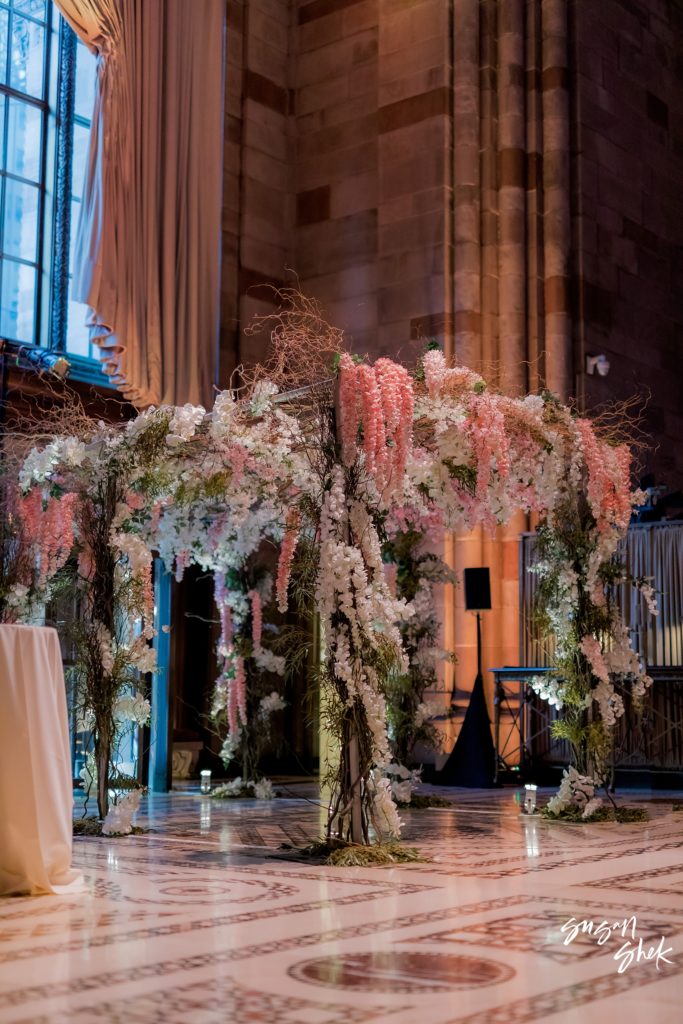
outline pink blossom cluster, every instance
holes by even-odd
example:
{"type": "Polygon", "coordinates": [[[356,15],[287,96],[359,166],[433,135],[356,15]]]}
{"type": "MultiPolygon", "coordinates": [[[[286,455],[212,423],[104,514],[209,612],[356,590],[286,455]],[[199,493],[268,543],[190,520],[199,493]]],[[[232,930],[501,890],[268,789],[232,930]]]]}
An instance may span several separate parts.
{"type": "Polygon", "coordinates": [[[251,603],[252,621],[252,640],[254,649],[260,648],[262,639],[262,606],[261,597],[258,591],[254,590],[249,590],[248,596],[251,603]]]}
{"type": "Polygon", "coordinates": [[[444,353],[438,349],[427,350],[422,358],[422,366],[426,388],[430,398],[434,399],[445,394],[473,390],[475,386],[483,384],[483,380],[477,373],[463,366],[448,367],[444,353]]]}
{"type": "Polygon", "coordinates": [[[184,549],[177,552],[175,558],[175,578],[177,582],[181,582],[183,578],[186,569],[191,563],[191,557],[189,551],[184,549]]]}
{"type": "Polygon", "coordinates": [[[144,508],[146,503],[143,495],[130,489],[125,496],[125,503],[133,512],[144,508]]]}
{"type": "Polygon", "coordinates": [[[630,520],[632,508],[630,485],[630,469],[631,457],[628,447],[624,445],[612,446],[600,441],[596,436],[592,424],[587,419],[579,419],[576,424],[578,434],[588,475],[587,494],[599,532],[604,533],[614,527],[621,531],[626,530],[630,520]]]}
{"type": "MultiPolygon", "coordinates": [[[[246,725],[246,677],[243,657],[236,654],[233,644],[233,626],[232,613],[229,602],[229,593],[225,576],[222,572],[215,572],[214,577],[214,599],[219,612],[221,631],[218,648],[221,671],[217,689],[225,693],[225,706],[230,734],[236,735],[239,729],[239,719],[246,725]]],[[[251,591],[250,597],[255,593],[251,591]]]]}
{"type": "Polygon", "coordinates": [[[221,627],[220,647],[228,648],[231,645],[233,636],[233,630],[231,610],[227,601],[227,589],[224,573],[216,572],[214,576],[214,597],[219,612],[221,627]]]}
{"type": "Polygon", "coordinates": [[[422,364],[425,381],[429,397],[434,399],[441,393],[448,371],[443,354],[440,350],[434,349],[426,352],[422,359],[422,364]]]}
{"type": "Polygon", "coordinates": [[[235,736],[239,734],[240,722],[246,726],[247,720],[246,693],[246,675],[244,659],[233,651],[230,657],[226,659],[223,671],[223,679],[227,679],[227,686],[226,709],[229,733],[235,736]]]}
{"type": "Polygon", "coordinates": [[[359,422],[359,412],[357,400],[357,367],[349,353],[343,353],[340,358],[339,381],[340,428],[342,452],[342,461],[347,466],[352,465],[357,456],[357,442],[359,422]]]}
{"type": "Polygon", "coordinates": [[[234,678],[232,682],[232,689],[235,694],[235,700],[241,721],[243,725],[247,725],[246,685],[246,674],[244,660],[242,656],[236,656],[234,662],[234,678]]]}
{"type": "Polygon", "coordinates": [[[84,580],[91,581],[94,575],[95,567],[91,551],[89,547],[83,546],[79,552],[78,557],[78,573],[84,580]]]}
{"type": "Polygon", "coordinates": [[[49,497],[44,501],[40,488],[35,488],[19,501],[19,512],[27,533],[32,539],[37,553],[38,577],[38,586],[42,585],[54,576],[57,571],[65,564],[71,553],[74,543],[74,524],[79,504],[78,496],[72,492],[64,493],[61,498],[49,497]]]}
{"type": "Polygon", "coordinates": [[[385,530],[390,539],[395,537],[399,533],[417,532],[426,536],[441,537],[444,530],[444,511],[434,504],[430,503],[421,505],[415,504],[393,505],[390,510],[385,522],[385,530]]]}
{"type": "Polygon", "coordinates": [[[228,679],[227,690],[227,704],[226,708],[227,714],[229,732],[233,735],[237,733],[239,728],[238,719],[238,713],[237,690],[235,678],[233,677],[228,679]]]}
{"type": "Polygon", "coordinates": [[[279,556],[276,583],[276,596],[278,609],[282,612],[286,612],[288,600],[288,590],[293,560],[299,536],[299,514],[297,510],[293,510],[288,514],[287,522],[279,556]]]}
{"type": "Polygon", "coordinates": [[[233,478],[233,483],[238,483],[242,478],[246,470],[254,470],[261,473],[265,467],[258,463],[248,449],[244,445],[237,443],[233,443],[229,445],[225,454],[226,462],[229,466],[231,470],[233,478]]]}
{"type": "Polygon", "coordinates": [[[580,645],[580,649],[586,658],[594,675],[603,683],[609,683],[609,673],[600,644],[596,638],[588,634],[582,638],[580,645]]]}
{"type": "Polygon", "coordinates": [[[510,474],[510,439],[506,429],[505,417],[494,396],[484,393],[471,399],[466,422],[474,455],[477,473],[476,495],[479,500],[485,500],[490,483],[494,466],[499,476],[504,479],[510,474]]]}
{"type": "Polygon", "coordinates": [[[151,556],[149,562],[144,566],[139,567],[137,573],[138,578],[142,586],[142,597],[143,615],[147,623],[150,624],[154,622],[154,606],[155,608],[153,581],[153,564],[151,556]]]}
{"type": "Polygon", "coordinates": [[[346,352],[341,358],[339,395],[342,460],[347,467],[353,464],[359,453],[357,442],[359,426],[362,430],[361,449],[364,455],[366,471],[375,479],[379,491],[386,499],[394,491],[401,488],[407,460],[412,447],[414,400],[412,381],[404,366],[382,357],[372,366],[364,363],[356,364],[346,352]]]}

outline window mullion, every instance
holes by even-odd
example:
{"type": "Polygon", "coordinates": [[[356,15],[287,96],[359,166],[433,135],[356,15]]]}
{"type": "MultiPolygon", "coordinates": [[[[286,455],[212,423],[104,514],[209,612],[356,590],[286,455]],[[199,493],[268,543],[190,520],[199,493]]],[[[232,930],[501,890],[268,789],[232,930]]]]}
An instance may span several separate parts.
{"type": "Polygon", "coordinates": [[[54,229],[52,263],[52,294],[50,331],[51,337],[51,348],[62,351],[66,349],[69,283],[69,253],[70,243],[74,116],[75,100],[75,71],[77,38],[63,19],[60,28],[59,51],[59,71],[57,101],[57,138],[54,229]]]}

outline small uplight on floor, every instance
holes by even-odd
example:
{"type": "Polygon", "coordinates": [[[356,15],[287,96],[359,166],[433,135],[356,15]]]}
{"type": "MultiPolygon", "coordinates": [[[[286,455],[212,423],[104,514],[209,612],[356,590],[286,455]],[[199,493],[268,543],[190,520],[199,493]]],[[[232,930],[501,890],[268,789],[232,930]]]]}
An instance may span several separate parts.
{"type": "Polygon", "coordinates": [[[536,810],[537,794],[537,785],[533,784],[525,784],[525,795],[524,810],[526,814],[534,814],[536,810]]]}

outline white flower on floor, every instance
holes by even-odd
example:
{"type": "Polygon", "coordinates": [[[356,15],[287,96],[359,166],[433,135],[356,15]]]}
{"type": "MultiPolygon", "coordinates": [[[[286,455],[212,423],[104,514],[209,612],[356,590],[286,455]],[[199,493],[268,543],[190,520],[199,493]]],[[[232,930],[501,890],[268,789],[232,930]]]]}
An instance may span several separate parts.
{"type": "Polygon", "coordinates": [[[595,791],[597,784],[593,778],[581,775],[573,765],[563,771],[563,779],[557,794],[548,801],[547,810],[553,814],[559,814],[564,810],[570,807],[584,809],[589,803],[595,799],[595,791]]]}
{"type": "Polygon", "coordinates": [[[402,823],[392,796],[392,787],[389,779],[384,777],[380,769],[374,769],[371,773],[368,783],[368,787],[373,796],[372,800],[373,824],[381,839],[394,839],[399,837],[402,823]]]}
{"type": "Polygon", "coordinates": [[[132,818],[139,808],[141,797],[141,790],[132,790],[111,807],[102,826],[102,834],[111,836],[131,834],[132,829],[132,818]]]}
{"type": "Polygon", "coordinates": [[[598,797],[593,797],[585,806],[582,815],[582,819],[588,819],[602,806],[603,802],[602,798],[598,797]]]}
{"type": "Polygon", "coordinates": [[[271,780],[265,778],[257,782],[252,784],[255,798],[261,800],[271,800],[275,796],[271,780]]]}
{"type": "Polygon", "coordinates": [[[243,783],[242,778],[239,776],[234,779],[217,787],[211,792],[211,796],[215,798],[232,797],[239,797],[242,793],[243,789],[250,785],[247,783],[243,783]]]}

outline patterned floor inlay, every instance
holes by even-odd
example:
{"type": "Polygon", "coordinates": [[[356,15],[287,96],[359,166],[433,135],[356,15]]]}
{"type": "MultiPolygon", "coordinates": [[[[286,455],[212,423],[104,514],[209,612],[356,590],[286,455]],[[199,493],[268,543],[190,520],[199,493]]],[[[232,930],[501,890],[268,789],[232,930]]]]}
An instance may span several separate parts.
{"type": "Polygon", "coordinates": [[[669,804],[636,797],[652,813],[649,822],[626,825],[562,825],[520,815],[514,791],[438,791],[454,801],[453,808],[403,812],[406,839],[434,860],[386,869],[334,869],[282,859],[282,843],[303,845],[320,835],[325,815],[311,791],[289,786],[290,797],[269,802],[208,800],[190,789],[144,801],[139,821],[152,831],[126,839],[76,839],[73,859],[89,882],[85,895],[0,900],[0,1024],[343,1024],[597,1024],[612,1019],[624,1024],[681,1024],[683,997],[683,818],[669,804]]]}
{"type": "Polygon", "coordinates": [[[317,985],[374,992],[396,992],[409,993],[444,992],[493,984],[508,980],[516,973],[506,965],[483,959],[444,953],[426,953],[377,951],[324,957],[295,964],[288,972],[291,977],[317,985]]]}

